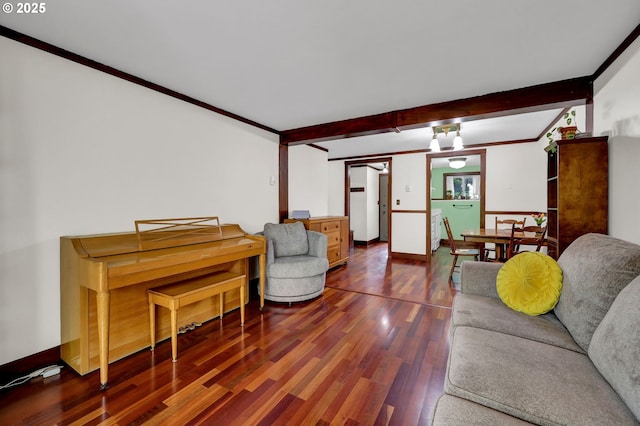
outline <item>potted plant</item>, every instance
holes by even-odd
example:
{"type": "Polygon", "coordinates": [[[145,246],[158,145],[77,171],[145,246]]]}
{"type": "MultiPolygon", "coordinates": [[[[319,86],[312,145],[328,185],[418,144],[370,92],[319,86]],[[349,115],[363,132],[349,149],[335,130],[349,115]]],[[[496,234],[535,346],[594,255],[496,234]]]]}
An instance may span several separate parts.
{"type": "Polygon", "coordinates": [[[554,140],[553,136],[557,130],[561,135],[561,139],[574,139],[577,132],[577,126],[575,126],[575,120],[576,112],[572,109],[564,114],[563,119],[566,125],[567,126],[561,126],[551,129],[546,135],[550,143],[554,140]]]}
{"type": "Polygon", "coordinates": [[[537,213],[535,213],[531,214],[532,218],[533,218],[537,225],[537,226],[541,226],[544,222],[546,219],[546,214],[541,212],[537,213]]]}
{"type": "Polygon", "coordinates": [[[446,190],[446,199],[450,199],[449,200],[453,198],[453,195],[452,190],[446,190]]]}
{"type": "Polygon", "coordinates": [[[555,152],[554,139],[554,135],[557,131],[561,135],[560,139],[563,140],[575,139],[575,136],[578,131],[578,129],[575,123],[575,118],[576,114],[575,110],[572,109],[564,114],[563,119],[566,126],[559,126],[552,129],[545,134],[548,139],[551,147],[551,152],[555,152]]]}

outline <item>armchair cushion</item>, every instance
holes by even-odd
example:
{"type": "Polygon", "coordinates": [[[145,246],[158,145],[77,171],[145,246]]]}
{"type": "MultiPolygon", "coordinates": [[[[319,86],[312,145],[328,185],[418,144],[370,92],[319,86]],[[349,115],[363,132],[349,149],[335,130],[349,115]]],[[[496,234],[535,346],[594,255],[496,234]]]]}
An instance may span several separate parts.
{"type": "Polygon", "coordinates": [[[267,265],[267,276],[273,278],[305,278],[325,273],[328,268],[328,262],[327,258],[318,257],[303,255],[293,256],[275,258],[274,263],[267,265]]]}
{"type": "Polygon", "coordinates": [[[307,237],[307,232],[302,222],[294,222],[285,224],[277,224],[267,223],[264,227],[264,235],[273,242],[274,256],[279,257],[302,255],[307,255],[309,251],[309,245],[307,237]]]}

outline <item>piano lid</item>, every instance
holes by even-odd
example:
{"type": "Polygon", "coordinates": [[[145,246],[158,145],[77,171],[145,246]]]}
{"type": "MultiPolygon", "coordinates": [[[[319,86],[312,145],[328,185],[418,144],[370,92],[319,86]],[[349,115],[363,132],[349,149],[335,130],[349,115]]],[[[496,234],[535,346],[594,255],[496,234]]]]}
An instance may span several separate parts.
{"type": "Polygon", "coordinates": [[[74,240],[74,246],[79,256],[94,258],[145,251],[211,242],[234,238],[242,237],[247,234],[236,224],[219,224],[217,217],[199,218],[159,219],[136,221],[136,232],[115,233],[107,234],[65,237],[74,240]],[[215,224],[207,223],[211,220],[215,220],[215,224]]]}

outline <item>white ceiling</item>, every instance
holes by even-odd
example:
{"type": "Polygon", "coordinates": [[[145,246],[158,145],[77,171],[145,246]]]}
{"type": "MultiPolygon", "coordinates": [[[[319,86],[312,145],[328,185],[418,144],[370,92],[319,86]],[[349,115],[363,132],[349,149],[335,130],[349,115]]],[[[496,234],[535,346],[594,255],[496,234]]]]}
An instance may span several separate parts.
{"type": "MultiPolygon", "coordinates": [[[[561,0],[516,1],[502,0],[399,0],[328,0],[322,1],[278,0],[249,2],[206,0],[177,1],[141,0],[59,0],[47,2],[44,14],[0,13],[1,25],[176,91],[279,131],[519,88],[593,74],[640,22],[639,0],[613,0],[605,1],[561,0]]],[[[424,148],[424,139],[432,137],[429,128],[398,133],[318,143],[330,150],[330,158],[367,153],[396,151],[401,139],[405,145],[424,148]]],[[[558,111],[508,120],[498,119],[490,123],[463,122],[463,136],[469,141],[502,138],[509,140],[535,137],[558,111]],[[491,132],[473,132],[487,125],[491,132]]]]}

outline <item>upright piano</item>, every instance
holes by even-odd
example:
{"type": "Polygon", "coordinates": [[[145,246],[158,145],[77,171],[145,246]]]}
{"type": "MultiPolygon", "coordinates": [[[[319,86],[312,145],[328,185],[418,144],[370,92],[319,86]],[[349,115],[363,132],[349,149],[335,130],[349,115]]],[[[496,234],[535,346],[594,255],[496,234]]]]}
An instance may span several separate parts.
{"type": "MultiPolygon", "coordinates": [[[[265,237],[247,234],[236,224],[219,224],[218,217],[162,219],[135,222],[136,232],[60,237],[61,320],[61,359],[82,375],[100,368],[101,388],[106,388],[108,380],[108,364],[150,346],[149,313],[147,289],[226,271],[249,277],[249,258],[259,257],[260,310],[264,305],[264,283],[266,259],[265,237]]],[[[181,324],[201,323],[220,315],[218,295],[210,299],[191,304],[180,309],[179,320],[181,324]]],[[[156,337],[160,340],[170,337],[170,319],[168,311],[161,309],[156,317],[156,337]]],[[[224,299],[225,312],[239,307],[239,294],[228,294],[224,299]]],[[[248,289],[244,297],[248,301],[248,289]]]]}

